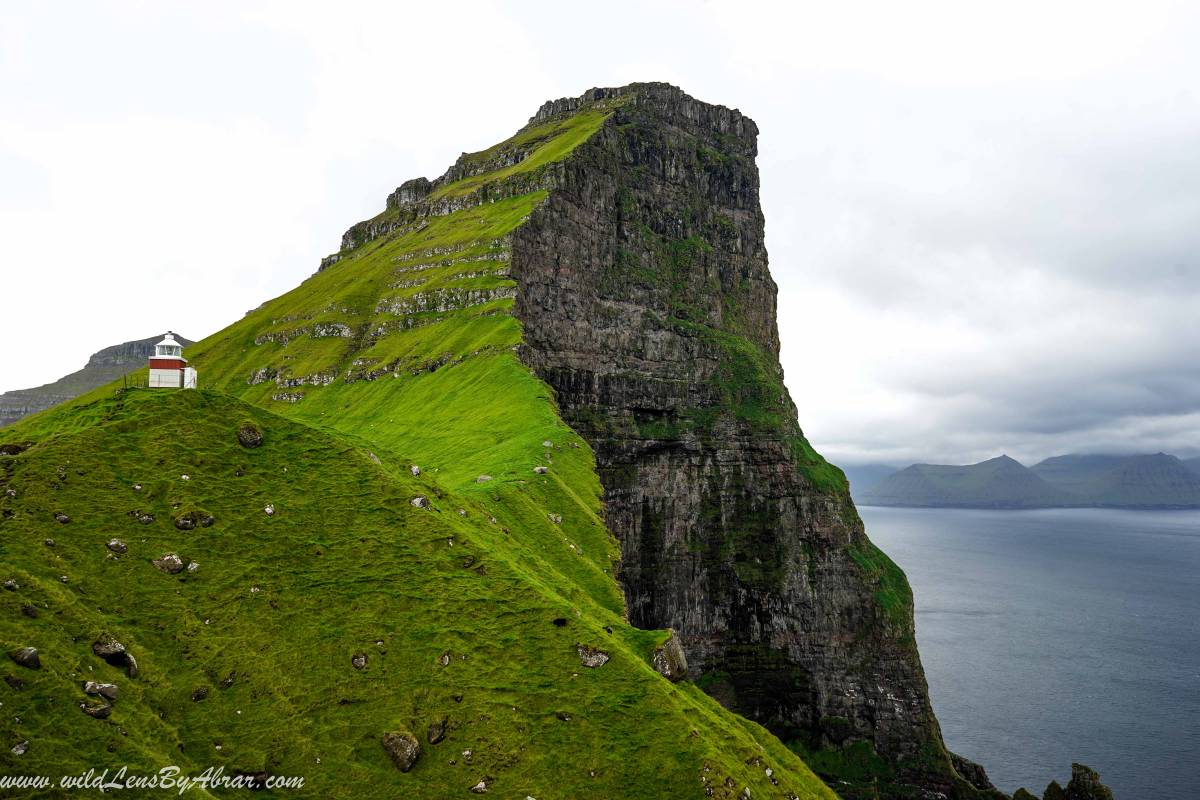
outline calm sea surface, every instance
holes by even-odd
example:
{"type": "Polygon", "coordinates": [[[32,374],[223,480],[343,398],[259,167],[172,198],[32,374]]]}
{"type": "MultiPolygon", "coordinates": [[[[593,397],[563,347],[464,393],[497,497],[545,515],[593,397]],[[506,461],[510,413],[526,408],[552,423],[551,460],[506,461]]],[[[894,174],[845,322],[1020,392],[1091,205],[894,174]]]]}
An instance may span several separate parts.
{"type": "Polygon", "coordinates": [[[1010,792],[1023,785],[1039,794],[1052,778],[1065,784],[1073,760],[1096,768],[1119,800],[1195,800],[1200,797],[1200,511],[1139,512],[1087,509],[1023,511],[930,510],[859,507],[870,537],[906,571],[915,592],[917,637],[934,704],[949,748],[984,765],[996,786],[1010,792]]]}

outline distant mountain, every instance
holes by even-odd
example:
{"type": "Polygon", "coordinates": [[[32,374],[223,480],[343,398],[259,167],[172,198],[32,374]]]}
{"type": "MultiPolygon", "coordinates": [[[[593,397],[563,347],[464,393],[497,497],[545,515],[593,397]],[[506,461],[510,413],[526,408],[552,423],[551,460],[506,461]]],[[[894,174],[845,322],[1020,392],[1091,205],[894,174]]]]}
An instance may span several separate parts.
{"type": "MultiPolygon", "coordinates": [[[[93,354],[84,367],[53,382],[39,387],[11,391],[0,394],[0,428],[10,424],[24,416],[52,407],[114,380],[145,365],[156,343],[162,339],[162,334],[145,339],[131,341],[107,347],[93,354]]],[[[191,340],[176,335],[176,339],[186,346],[192,344],[191,340]]]]}
{"type": "Polygon", "coordinates": [[[1149,455],[1118,456],[1114,455],[1066,455],[1047,459],[1032,467],[1033,472],[1050,484],[1077,497],[1085,505],[1137,508],[1183,508],[1200,507],[1200,475],[1177,457],[1161,453],[1149,455]]]}
{"type": "Polygon", "coordinates": [[[1181,462],[1192,471],[1198,475],[1200,475],[1200,457],[1194,457],[1196,458],[1184,459],[1181,462]]]}
{"type": "Polygon", "coordinates": [[[852,497],[858,501],[862,495],[872,489],[886,478],[900,470],[898,466],[883,464],[864,464],[866,465],[850,466],[840,465],[849,482],[852,497]]]}
{"type": "Polygon", "coordinates": [[[857,499],[865,505],[932,507],[1004,508],[1028,508],[1079,505],[1077,499],[1062,489],[1052,485],[1012,458],[1003,455],[977,464],[962,466],[919,464],[910,466],[884,479],[857,499]]]}

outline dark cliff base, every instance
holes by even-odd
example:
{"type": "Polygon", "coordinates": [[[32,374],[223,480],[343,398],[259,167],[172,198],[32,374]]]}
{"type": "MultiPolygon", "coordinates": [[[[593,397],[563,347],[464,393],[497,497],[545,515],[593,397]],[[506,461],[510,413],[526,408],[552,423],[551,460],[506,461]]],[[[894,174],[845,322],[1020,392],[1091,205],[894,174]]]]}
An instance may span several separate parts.
{"type": "Polygon", "coordinates": [[[844,796],[876,792],[896,797],[931,791],[954,797],[980,796],[967,779],[988,788],[982,769],[952,764],[931,708],[913,633],[911,592],[901,571],[867,539],[841,473],[813,451],[801,431],[779,367],[775,285],[768,270],[755,155],[757,127],[737,111],[696,101],[672,86],[649,84],[592,93],[545,106],[537,119],[573,112],[593,101],[622,96],[626,101],[564,164],[549,198],[513,236],[512,271],[519,284],[516,311],[526,330],[523,357],[555,390],[563,415],[594,447],[605,492],[606,521],[622,543],[621,577],[632,623],[649,628],[673,627],[680,636],[695,680],[717,699],[795,743],[844,796]]]}

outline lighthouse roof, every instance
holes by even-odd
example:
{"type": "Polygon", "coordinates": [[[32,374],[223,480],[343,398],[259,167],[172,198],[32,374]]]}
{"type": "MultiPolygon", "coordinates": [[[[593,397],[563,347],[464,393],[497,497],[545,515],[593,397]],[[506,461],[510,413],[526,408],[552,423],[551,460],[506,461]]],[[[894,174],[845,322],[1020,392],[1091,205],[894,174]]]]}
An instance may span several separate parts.
{"type": "Polygon", "coordinates": [[[175,346],[181,346],[179,342],[176,341],[172,332],[165,333],[165,335],[163,340],[158,343],[158,346],[166,345],[175,346]]]}

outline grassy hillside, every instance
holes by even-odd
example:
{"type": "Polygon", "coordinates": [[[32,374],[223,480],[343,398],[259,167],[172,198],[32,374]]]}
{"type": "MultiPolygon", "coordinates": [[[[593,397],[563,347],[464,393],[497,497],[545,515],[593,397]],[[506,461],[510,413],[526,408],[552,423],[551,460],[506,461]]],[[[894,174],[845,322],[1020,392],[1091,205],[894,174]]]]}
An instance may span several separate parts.
{"type": "Polygon", "coordinates": [[[649,658],[666,635],[625,626],[606,592],[573,564],[582,558],[572,543],[511,522],[486,492],[458,494],[424,474],[412,476],[408,464],[214,392],[130,391],[67,410],[58,436],[43,416],[38,444],[3,462],[0,524],[3,577],[18,586],[0,594],[0,637],[6,650],[37,646],[43,667],[35,671],[6,662],[4,692],[3,771],[66,773],[120,763],[147,772],[171,763],[198,774],[206,765],[307,777],[307,796],[460,796],[483,778],[504,797],[662,797],[707,777],[723,790],[726,777],[760,797],[778,792],[764,770],[801,797],[832,797],[800,762],[763,730],[726,712],[690,684],[672,684],[652,669],[649,658]],[[389,731],[413,731],[426,751],[407,775],[395,770],[379,740],[389,731]],[[80,710],[85,680],[116,683],[121,691],[108,719],[93,719],[80,710]],[[123,642],[139,663],[136,679],[92,654],[92,643],[106,633],[123,642]],[[172,576],[150,562],[172,551],[199,568],[172,576]],[[604,649],[612,659],[598,669],[581,666],[579,643],[604,649]],[[236,433],[245,422],[258,427],[266,441],[254,450],[240,446],[236,433]],[[193,511],[214,517],[211,526],[179,531],[172,520],[193,511]],[[448,719],[445,742],[428,744],[429,725],[448,719]],[[129,549],[119,555],[105,545],[116,537],[129,549]],[[28,740],[29,752],[17,757],[8,748],[28,740]],[[351,663],[358,652],[368,657],[362,670],[351,663]]]}
{"type": "Polygon", "coordinates": [[[550,391],[516,357],[522,329],[509,313],[516,286],[507,274],[507,236],[546,197],[540,178],[602,123],[608,111],[600,102],[569,119],[533,126],[493,149],[464,157],[429,196],[445,213],[416,215],[400,206],[361,226],[335,264],[185,352],[200,371],[201,392],[102,389],[7,429],[0,443],[34,442],[24,453],[0,459],[1,496],[0,565],[18,587],[1,593],[0,637],[5,648],[38,647],[41,670],[6,663],[4,673],[25,685],[3,684],[3,771],[60,773],[119,763],[147,771],[171,763],[196,773],[208,765],[307,777],[306,797],[460,797],[481,780],[501,797],[582,798],[707,796],[834,797],[798,758],[762,729],[725,711],[690,683],[673,684],[653,669],[650,658],[670,634],[629,627],[614,572],[619,549],[601,520],[601,490],[590,449],[560,420],[550,391]],[[412,732],[425,750],[410,773],[397,771],[380,742],[387,732],[412,732]],[[118,683],[120,695],[107,719],[93,719],[78,708],[88,679],[118,683]],[[91,644],[106,632],[127,645],[140,666],[136,679],[93,655],[91,644]],[[200,567],[167,575],[150,562],[170,551],[200,567]],[[247,422],[265,434],[261,448],[242,448],[236,433],[247,422]],[[580,645],[602,649],[612,660],[594,669],[581,664],[580,645]],[[172,520],[193,511],[214,523],[181,532],[172,520]],[[445,741],[431,745],[427,731],[447,719],[445,741]],[[116,536],[129,547],[123,554],[105,547],[116,536]],[[28,751],[18,756],[8,749],[27,739],[28,751]]]}

